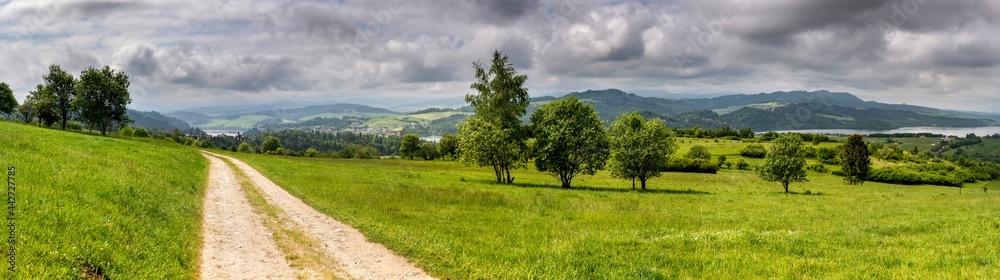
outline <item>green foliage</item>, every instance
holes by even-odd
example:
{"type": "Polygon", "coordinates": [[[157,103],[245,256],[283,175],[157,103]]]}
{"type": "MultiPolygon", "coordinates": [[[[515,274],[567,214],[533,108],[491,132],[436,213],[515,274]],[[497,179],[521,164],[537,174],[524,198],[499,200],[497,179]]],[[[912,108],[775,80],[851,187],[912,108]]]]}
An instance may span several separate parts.
{"type": "Polygon", "coordinates": [[[829,160],[836,159],[838,154],[840,154],[840,150],[836,149],[837,148],[826,147],[822,147],[816,150],[816,157],[821,160],[829,160]]]}
{"type": "Polygon", "coordinates": [[[22,104],[17,107],[17,116],[19,120],[25,123],[31,123],[34,121],[37,111],[36,105],[36,101],[29,95],[22,104]]]}
{"type": "Polygon", "coordinates": [[[802,147],[802,142],[798,135],[784,135],[775,140],[762,165],[757,171],[759,176],[764,180],[770,182],[778,182],[782,184],[786,193],[788,192],[788,185],[793,182],[807,182],[805,169],[806,161],[801,156],[800,151],[802,147]]]}
{"type": "Polygon", "coordinates": [[[767,153],[767,149],[763,145],[755,144],[750,144],[745,147],[740,151],[740,155],[744,157],[753,158],[764,158],[767,153]]]}
{"type": "Polygon", "coordinates": [[[399,150],[400,158],[412,159],[420,154],[421,149],[419,136],[415,134],[408,134],[403,136],[399,150]]]}
{"type": "Polygon", "coordinates": [[[724,155],[720,155],[718,158],[718,166],[721,167],[727,162],[727,157],[724,155]]]}
{"type": "Polygon", "coordinates": [[[460,141],[457,134],[444,133],[441,139],[439,144],[439,148],[441,156],[446,157],[452,159],[458,158],[459,156],[458,146],[460,141]]]}
{"type": "Polygon", "coordinates": [[[609,155],[609,146],[608,137],[601,121],[592,107],[571,96],[542,106],[532,114],[531,119],[534,129],[535,143],[532,150],[537,170],[549,173],[560,180],[562,187],[569,188],[574,177],[580,174],[593,175],[599,170],[603,169],[609,155]]]}
{"type": "Polygon", "coordinates": [[[867,144],[861,135],[855,134],[850,136],[844,146],[841,154],[842,164],[841,169],[844,175],[844,180],[850,184],[863,184],[867,180],[871,166],[867,144]]]}
{"type": "Polygon", "coordinates": [[[748,162],[747,163],[744,159],[740,159],[737,161],[736,168],[739,170],[749,170],[750,168],[750,166],[748,162]]]}
{"type": "Polygon", "coordinates": [[[45,126],[50,126],[55,123],[58,119],[56,111],[55,99],[50,90],[40,84],[36,86],[35,90],[29,92],[26,102],[30,101],[34,108],[34,117],[38,118],[38,124],[45,126]]]}
{"type": "Polygon", "coordinates": [[[237,150],[238,152],[243,153],[252,153],[251,147],[245,142],[241,142],[238,147],[237,150]]]}
{"type": "Polygon", "coordinates": [[[693,145],[685,155],[686,158],[691,159],[695,159],[710,160],[712,156],[710,152],[707,147],[700,145],[693,145]]]}
{"type": "Polygon", "coordinates": [[[123,137],[128,138],[133,136],[135,131],[129,126],[123,126],[123,127],[119,129],[118,134],[119,136],[123,137]]]}
{"type": "Polygon", "coordinates": [[[704,159],[696,158],[680,157],[682,158],[671,158],[667,163],[663,171],[668,172],[677,172],[700,173],[716,174],[720,168],[721,165],[716,162],[704,159]]]}
{"type": "Polygon", "coordinates": [[[314,148],[310,148],[305,152],[305,156],[308,157],[316,157],[320,155],[320,152],[314,148]]]}
{"type": "Polygon", "coordinates": [[[18,103],[13,93],[8,84],[4,82],[0,82],[0,113],[7,114],[13,114],[17,108],[18,103]]]}
{"type": "Polygon", "coordinates": [[[425,160],[432,160],[436,159],[440,157],[438,150],[438,145],[433,142],[424,142],[420,147],[418,152],[419,156],[425,160]]]}
{"type": "Polygon", "coordinates": [[[662,171],[666,168],[667,162],[676,149],[676,145],[662,121],[657,119],[647,121],[637,113],[624,114],[611,125],[609,133],[610,147],[609,168],[613,177],[633,180],[633,189],[635,179],[639,179],[643,190],[646,189],[646,181],[650,178],[658,177],[662,171]]]}
{"type": "Polygon", "coordinates": [[[53,64],[49,66],[49,73],[43,76],[44,86],[51,95],[57,117],[58,117],[63,129],[66,129],[67,122],[76,114],[76,109],[73,104],[76,94],[76,80],[72,75],[65,71],[58,65],[53,64]]]}
{"type": "Polygon", "coordinates": [[[821,164],[809,164],[807,168],[808,170],[820,173],[826,173],[829,171],[826,166],[827,165],[821,164]]]}
{"type": "Polygon", "coordinates": [[[373,147],[369,146],[364,146],[356,144],[351,144],[346,147],[342,150],[335,153],[335,156],[339,158],[362,159],[379,159],[380,157],[379,151],[373,147]]]}
{"type": "Polygon", "coordinates": [[[970,173],[966,170],[957,168],[953,165],[942,163],[927,163],[927,164],[896,166],[892,166],[873,169],[869,175],[868,181],[896,184],[906,184],[910,185],[925,184],[960,187],[965,183],[970,183],[975,181],[975,176],[970,173]]]}
{"type": "Polygon", "coordinates": [[[202,222],[201,211],[207,172],[207,160],[194,150],[160,141],[134,141],[53,130],[0,121],[0,162],[6,179],[10,166],[16,167],[12,181],[16,186],[17,262],[15,271],[0,269],[0,279],[86,279],[80,269],[99,271],[108,279],[197,279],[202,222]]]}
{"type": "Polygon", "coordinates": [[[278,149],[283,148],[283,147],[280,141],[277,137],[271,136],[266,136],[261,146],[261,152],[264,153],[273,153],[277,151],[278,149]]]}
{"type": "Polygon", "coordinates": [[[150,133],[144,128],[142,127],[136,127],[134,133],[134,135],[135,137],[146,138],[150,137],[150,133]]]}
{"type": "Polygon", "coordinates": [[[524,84],[527,79],[527,75],[518,75],[507,56],[495,50],[489,71],[484,70],[479,62],[474,63],[476,81],[469,87],[479,94],[467,94],[466,99],[473,107],[476,115],[468,119],[459,126],[460,141],[459,146],[464,161],[472,162],[480,166],[491,166],[498,182],[510,184],[514,179],[510,174],[510,170],[526,167],[528,150],[525,141],[528,137],[526,129],[522,127],[520,118],[526,113],[530,98],[524,84]]]}
{"type": "Polygon", "coordinates": [[[89,127],[98,129],[103,136],[109,128],[115,125],[128,125],[131,121],[127,115],[127,105],[131,103],[128,88],[130,84],[128,75],[123,72],[112,70],[108,65],[101,69],[89,67],[82,72],[75,89],[77,95],[72,104],[80,109],[79,117],[89,127]]]}

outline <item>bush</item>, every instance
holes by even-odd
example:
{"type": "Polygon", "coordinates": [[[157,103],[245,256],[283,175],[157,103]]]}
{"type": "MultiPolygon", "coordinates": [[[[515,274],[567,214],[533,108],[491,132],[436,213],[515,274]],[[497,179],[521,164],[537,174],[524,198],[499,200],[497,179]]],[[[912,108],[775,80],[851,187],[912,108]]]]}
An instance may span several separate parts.
{"type": "Polygon", "coordinates": [[[837,157],[840,152],[838,149],[829,147],[822,147],[818,149],[817,148],[816,154],[817,158],[821,160],[832,160],[837,158],[837,157]]]}
{"type": "Polygon", "coordinates": [[[718,164],[720,167],[727,163],[727,157],[723,155],[718,157],[718,164]]]}
{"type": "Polygon", "coordinates": [[[243,143],[240,143],[237,149],[238,152],[243,153],[252,153],[252,151],[250,147],[246,142],[241,142],[243,143]]]}
{"type": "Polygon", "coordinates": [[[736,163],[736,168],[739,170],[749,170],[750,168],[750,166],[745,160],[741,159],[736,163]]]}
{"type": "Polygon", "coordinates": [[[807,167],[807,170],[814,171],[820,173],[826,173],[829,171],[828,170],[825,165],[821,164],[812,164],[807,167]]]}
{"type": "Polygon", "coordinates": [[[719,168],[720,168],[718,164],[709,160],[701,159],[693,159],[684,157],[686,158],[673,158],[668,161],[666,168],[662,171],[669,172],[677,172],[700,173],[705,173],[716,174],[719,168]]]}
{"type": "Polygon", "coordinates": [[[118,135],[122,137],[128,138],[133,136],[134,135],[134,131],[131,127],[127,126],[123,126],[125,127],[120,128],[118,132],[118,135]]]}
{"type": "Polygon", "coordinates": [[[282,154],[277,150],[283,147],[278,138],[274,136],[266,136],[261,146],[262,152],[268,154],[282,154]]]}
{"type": "Polygon", "coordinates": [[[974,177],[968,172],[946,164],[922,164],[924,165],[898,166],[894,166],[875,169],[869,175],[868,181],[872,181],[895,184],[905,184],[910,185],[925,184],[949,186],[960,186],[964,183],[975,181],[974,177]]]}
{"type": "Polygon", "coordinates": [[[305,153],[305,156],[310,157],[316,157],[320,155],[319,151],[314,148],[308,148],[305,153]]]}
{"type": "Polygon", "coordinates": [[[203,148],[207,148],[205,149],[211,148],[215,148],[215,146],[211,141],[205,140],[207,141],[200,141],[200,147],[203,148]]]}
{"type": "Polygon", "coordinates": [[[700,159],[707,160],[711,159],[711,154],[708,149],[704,146],[700,145],[693,145],[689,150],[685,156],[685,158],[692,159],[700,159]]]}
{"type": "Polygon", "coordinates": [[[151,137],[150,136],[149,132],[144,128],[142,127],[136,127],[133,135],[136,137],[145,138],[151,137]]]}
{"type": "Polygon", "coordinates": [[[764,158],[767,153],[767,149],[762,145],[754,144],[750,144],[752,145],[748,145],[741,150],[740,155],[745,157],[754,158],[764,158]]]}

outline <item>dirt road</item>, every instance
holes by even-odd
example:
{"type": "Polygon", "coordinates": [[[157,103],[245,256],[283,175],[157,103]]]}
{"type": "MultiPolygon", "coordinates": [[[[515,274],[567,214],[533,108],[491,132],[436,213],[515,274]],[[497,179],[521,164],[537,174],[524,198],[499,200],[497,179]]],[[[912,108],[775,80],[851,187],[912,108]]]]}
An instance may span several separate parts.
{"type": "Polygon", "coordinates": [[[335,263],[339,270],[337,276],[361,279],[434,279],[425,272],[380,244],[370,242],[357,230],[313,209],[272,182],[248,165],[234,158],[207,152],[203,152],[210,162],[209,184],[204,207],[203,233],[204,245],[201,259],[202,279],[283,279],[301,277],[312,278],[323,273],[303,273],[300,268],[290,267],[285,257],[289,252],[281,252],[272,237],[273,233],[260,222],[266,218],[254,213],[253,206],[249,203],[236,175],[222,159],[230,161],[242,171],[271,207],[277,209],[310,239],[320,242],[321,261],[335,263]]]}

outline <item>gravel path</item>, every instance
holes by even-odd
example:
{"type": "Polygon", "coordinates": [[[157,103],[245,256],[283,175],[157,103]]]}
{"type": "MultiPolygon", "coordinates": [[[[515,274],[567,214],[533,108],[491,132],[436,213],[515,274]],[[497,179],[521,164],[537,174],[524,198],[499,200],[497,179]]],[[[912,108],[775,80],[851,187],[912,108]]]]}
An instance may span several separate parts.
{"type": "Polygon", "coordinates": [[[295,277],[295,270],[290,267],[272,239],[270,231],[261,223],[261,217],[254,212],[232,169],[220,159],[206,155],[210,163],[209,182],[203,204],[203,248],[201,256],[201,278],[206,279],[291,279],[295,277]]]}
{"type": "MultiPolygon", "coordinates": [[[[223,158],[233,163],[242,170],[262,193],[268,203],[282,210],[294,222],[303,228],[307,234],[322,242],[325,255],[331,261],[339,263],[341,268],[352,278],[363,279],[434,279],[421,269],[396,254],[381,244],[370,242],[357,230],[317,211],[272,182],[247,164],[233,158],[212,153],[204,152],[212,162],[212,170],[216,169],[217,163],[228,170],[228,166],[216,157],[223,158]]],[[[241,190],[239,194],[246,207],[246,217],[252,213],[241,190]]],[[[206,225],[206,256],[209,251],[209,236],[211,232],[206,225]]],[[[240,221],[263,228],[258,219],[251,221],[240,221]]],[[[236,180],[231,180],[234,189],[240,190],[236,180]]],[[[273,247],[274,242],[268,239],[266,242],[273,247]]],[[[202,269],[206,268],[204,255],[202,269]]],[[[203,269],[203,277],[209,276],[203,269]]],[[[208,210],[206,205],[206,224],[208,210]]],[[[254,252],[260,254],[265,252],[254,252]]],[[[262,274],[257,275],[268,277],[262,274]]]]}

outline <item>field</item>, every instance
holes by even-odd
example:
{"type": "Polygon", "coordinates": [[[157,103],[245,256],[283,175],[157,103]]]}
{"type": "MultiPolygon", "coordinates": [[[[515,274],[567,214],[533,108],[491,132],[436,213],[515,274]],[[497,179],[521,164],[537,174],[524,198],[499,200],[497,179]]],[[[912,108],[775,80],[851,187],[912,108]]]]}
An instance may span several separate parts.
{"type": "MultiPolygon", "coordinates": [[[[649,191],[633,191],[628,180],[611,178],[607,172],[575,178],[573,189],[561,189],[553,177],[530,170],[514,171],[516,185],[496,185],[491,170],[448,161],[359,160],[296,158],[228,153],[243,160],[316,209],[358,228],[374,241],[382,243],[438,277],[468,279],[544,278],[548,279],[669,278],[729,278],[752,277],[785,278],[959,278],[988,279],[1000,276],[1000,203],[1000,186],[993,181],[989,192],[983,192],[979,182],[964,189],[935,186],[903,186],[873,183],[850,187],[833,175],[809,172],[810,182],[791,184],[792,194],[784,194],[779,184],[762,182],[750,171],[723,169],[717,174],[668,173],[651,180],[649,191]]],[[[736,162],[740,144],[683,140],[701,142],[717,154],[736,162]]]]}
{"type": "MultiPolygon", "coordinates": [[[[197,262],[200,245],[201,200],[206,176],[206,160],[194,150],[165,141],[141,140],[130,141],[5,122],[0,122],[0,163],[6,172],[8,166],[16,166],[17,227],[16,273],[10,273],[6,261],[1,273],[4,279],[59,279],[104,276],[110,279],[170,279],[193,278],[197,275],[197,262]]],[[[8,254],[9,247],[4,245],[4,255],[8,254]]],[[[5,240],[10,232],[5,225],[5,240]]]]}
{"type": "Polygon", "coordinates": [[[455,114],[471,114],[466,112],[450,111],[446,112],[436,112],[419,114],[386,116],[373,118],[365,122],[364,125],[373,128],[386,128],[395,130],[399,130],[412,123],[426,123],[431,121],[448,117],[455,114]]]}

